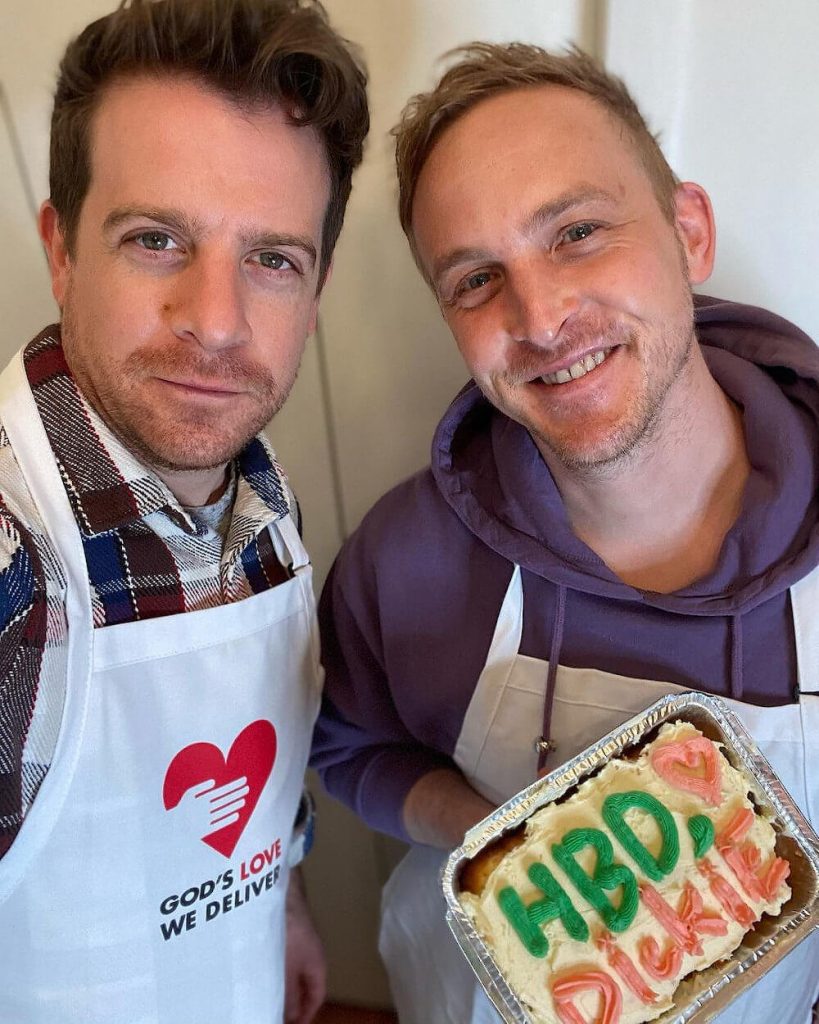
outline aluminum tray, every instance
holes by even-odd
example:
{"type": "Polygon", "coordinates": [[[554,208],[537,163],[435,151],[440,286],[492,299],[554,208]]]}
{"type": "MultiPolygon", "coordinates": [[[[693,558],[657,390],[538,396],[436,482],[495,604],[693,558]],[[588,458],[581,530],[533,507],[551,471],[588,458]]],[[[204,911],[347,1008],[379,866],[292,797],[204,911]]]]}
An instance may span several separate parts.
{"type": "Polygon", "coordinates": [[[762,810],[767,810],[777,833],[776,852],[790,862],[791,897],[776,917],[764,916],[747,934],[730,959],[689,975],[677,988],[674,1005],[651,1024],[706,1024],[819,926],[819,839],[735,714],[718,698],[695,691],[665,696],[560,767],[517,794],[466,834],[463,844],[451,853],[441,873],[448,925],[487,994],[506,1024],[535,1024],[506,981],[492,955],[460,904],[458,879],[465,863],[507,831],[520,825],[538,809],[561,798],[571,788],[634,745],[649,741],[664,722],[680,720],[692,723],[707,737],[722,743],[727,760],[748,778],[752,795],[762,810]]]}

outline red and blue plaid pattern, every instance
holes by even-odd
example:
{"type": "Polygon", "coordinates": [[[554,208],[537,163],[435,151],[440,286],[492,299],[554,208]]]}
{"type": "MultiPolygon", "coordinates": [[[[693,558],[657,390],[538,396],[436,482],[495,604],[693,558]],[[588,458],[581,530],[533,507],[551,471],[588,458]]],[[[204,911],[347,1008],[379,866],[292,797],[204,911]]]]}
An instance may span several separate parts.
{"type": "MultiPolygon", "coordinates": [[[[53,326],[28,345],[24,354],[25,370],[82,536],[91,587],[95,628],[236,602],[276,585],[289,575],[277,558],[267,527],[290,512],[289,488],[269,446],[261,436],[252,440],[238,457],[236,498],[226,539],[193,521],[160,480],[127,451],[82,397],[64,359],[58,329],[53,326]]],[[[11,844],[50,764],[59,728],[65,694],[65,576],[17,465],[4,430],[0,426],[0,857],[11,844]]]]}

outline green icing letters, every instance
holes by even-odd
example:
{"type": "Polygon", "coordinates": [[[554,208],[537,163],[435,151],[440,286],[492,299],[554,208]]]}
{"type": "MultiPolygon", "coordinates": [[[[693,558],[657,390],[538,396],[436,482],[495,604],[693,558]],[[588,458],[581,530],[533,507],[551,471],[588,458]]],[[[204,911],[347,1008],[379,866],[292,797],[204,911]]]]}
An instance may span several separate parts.
{"type": "Polygon", "coordinates": [[[536,861],[529,867],[528,874],[532,882],[546,894],[544,898],[525,905],[514,888],[507,886],[499,892],[497,899],[502,911],[529,953],[539,959],[546,956],[549,946],[547,939],[541,930],[542,925],[556,918],[560,918],[569,936],[577,941],[588,941],[589,930],[581,915],[574,909],[568,896],[545,865],[536,861]]]}
{"type": "Polygon", "coordinates": [[[602,806],[602,815],[609,828],[642,871],[653,881],[660,881],[673,870],[677,863],[680,851],[678,830],[671,814],[658,799],[643,790],[608,795],[602,806]],[[626,812],[633,808],[639,808],[652,816],[659,827],[662,842],[659,854],[656,858],[641,842],[625,819],[626,812]]]}
{"type": "Polygon", "coordinates": [[[687,820],[688,829],[693,841],[695,858],[700,859],[707,853],[714,841],[715,829],[712,820],[704,815],[694,815],[687,820]]]}
{"type": "Polygon", "coordinates": [[[569,877],[582,895],[598,912],[610,930],[615,933],[625,931],[633,920],[637,912],[639,901],[638,885],[634,874],[624,865],[613,863],[613,848],[610,840],[602,831],[592,828],[578,828],[570,831],[564,836],[561,843],[552,845],[552,853],[556,861],[569,877]],[[591,878],[575,860],[575,854],[590,844],[597,851],[597,863],[591,878]],[[613,905],[605,893],[622,885],[622,896],[618,908],[613,905]]]}

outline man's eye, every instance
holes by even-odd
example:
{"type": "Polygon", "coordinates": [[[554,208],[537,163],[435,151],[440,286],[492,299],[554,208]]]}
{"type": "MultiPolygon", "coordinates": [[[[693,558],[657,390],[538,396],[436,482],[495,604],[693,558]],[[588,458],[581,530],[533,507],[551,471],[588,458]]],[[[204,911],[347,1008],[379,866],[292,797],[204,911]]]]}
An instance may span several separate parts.
{"type": "Polygon", "coordinates": [[[491,273],[488,271],[480,271],[465,278],[458,287],[457,292],[462,293],[477,290],[486,286],[491,281],[491,273]]]}
{"type": "Polygon", "coordinates": [[[294,269],[292,262],[281,254],[276,252],[262,252],[259,256],[259,261],[262,266],[268,269],[275,270],[294,269]]]}
{"type": "Polygon", "coordinates": [[[597,228],[596,224],[588,222],[583,222],[571,226],[564,232],[563,237],[567,242],[578,242],[590,236],[597,228]]]}
{"type": "Polygon", "coordinates": [[[134,240],[141,246],[150,251],[159,252],[177,248],[177,246],[173,239],[166,233],[158,231],[143,232],[136,236],[134,240]]]}
{"type": "Polygon", "coordinates": [[[446,307],[474,308],[489,300],[496,292],[496,286],[500,275],[497,269],[492,268],[475,271],[460,279],[453,289],[449,290],[448,295],[440,298],[441,303],[446,307]]]}

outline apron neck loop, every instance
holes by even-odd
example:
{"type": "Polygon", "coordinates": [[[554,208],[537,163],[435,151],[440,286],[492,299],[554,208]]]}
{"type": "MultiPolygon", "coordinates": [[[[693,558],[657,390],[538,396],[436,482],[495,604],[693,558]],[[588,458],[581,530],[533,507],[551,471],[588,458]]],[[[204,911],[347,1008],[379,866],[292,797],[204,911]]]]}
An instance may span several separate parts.
{"type": "Polygon", "coordinates": [[[275,522],[274,526],[279,535],[280,544],[276,543],[274,537],[274,545],[282,562],[294,575],[309,565],[309,558],[300,537],[292,516],[288,514],[275,522]]]}

